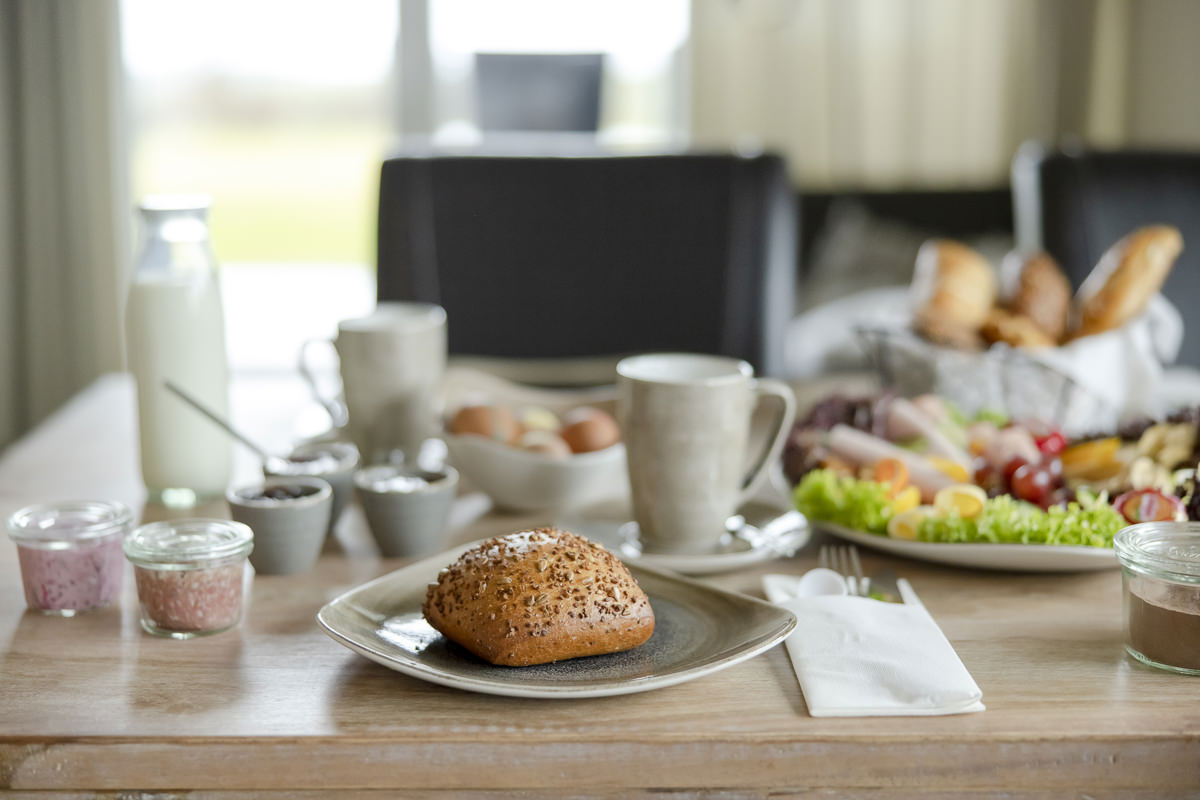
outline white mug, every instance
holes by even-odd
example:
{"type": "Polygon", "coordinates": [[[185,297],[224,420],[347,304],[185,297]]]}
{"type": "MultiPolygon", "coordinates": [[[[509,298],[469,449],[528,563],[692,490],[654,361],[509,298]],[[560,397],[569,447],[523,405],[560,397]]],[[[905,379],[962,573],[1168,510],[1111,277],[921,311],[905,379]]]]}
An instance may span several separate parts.
{"type": "Polygon", "coordinates": [[[769,467],[779,457],[795,417],[795,400],[791,389],[780,381],[754,378],[750,364],[733,358],[690,354],[649,354],[623,359],[617,366],[619,399],[618,412],[625,442],[634,512],[645,552],[678,553],[704,553],[713,551],[726,531],[726,522],[767,477],[769,467]],[[755,407],[767,397],[775,398],[781,406],[766,447],[745,471],[751,419],[755,407]]]}
{"type": "Polygon", "coordinates": [[[408,458],[416,458],[423,441],[436,435],[439,412],[436,404],[447,356],[446,311],[438,305],[420,303],[381,302],[369,316],[340,321],[336,340],[308,340],[300,352],[300,371],[309,382],[315,397],[326,407],[337,426],[344,425],[347,435],[358,447],[365,463],[387,460],[393,451],[400,451],[408,458]],[[341,398],[326,398],[321,395],[306,356],[310,346],[318,342],[332,344],[338,355],[342,386],[341,398]]]}

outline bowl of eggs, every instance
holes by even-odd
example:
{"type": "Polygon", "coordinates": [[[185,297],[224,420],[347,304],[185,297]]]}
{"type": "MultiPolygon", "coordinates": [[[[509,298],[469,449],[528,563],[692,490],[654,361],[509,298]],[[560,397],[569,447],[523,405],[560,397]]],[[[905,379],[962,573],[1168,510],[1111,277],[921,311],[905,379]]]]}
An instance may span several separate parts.
{"type": "Polygon", "coordinates": [[[628,483],[624,450],[619,427],[609,412],[597,404],[577,405],[557,412],[544,405],[515,402],[473,401],[459,406],[447,416],[445,439],[451,461],[469,482],[490,496],[499,508],[516,511],[574,509],[627,492],[628,483]]]}

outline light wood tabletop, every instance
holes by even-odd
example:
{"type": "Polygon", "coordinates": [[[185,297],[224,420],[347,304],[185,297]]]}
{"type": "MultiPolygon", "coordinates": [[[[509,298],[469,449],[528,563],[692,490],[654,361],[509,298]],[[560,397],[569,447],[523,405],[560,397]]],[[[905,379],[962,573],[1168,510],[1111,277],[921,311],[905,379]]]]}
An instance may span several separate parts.
{"type": "MultiPolygon", "coordinates": [[[[314,614],[335,595],[404,564],[378,558],[357,508],[353,506],[314,571],[297,577],[255,576],[245,621],[229,633],[179,643],[143,634],[131,574],[117,607],[69,620],[26,613],[14,545],[0,543],[0,787],[19,795],[91,796],[92,791],[196,792],[206,797],[243,796],[437,796],[516,797],[692,795],[707,790],[719,797],[793,796],[813,790],[846,790],[858,797],[1007,796],[1010,791],[1040,796],[1149,797],[1200,796],[1200,679],[1173,676],[1135,664],[1121,649],[1120,573],[1021,575],[958,570],[863,552],[867,573],[885,565],[910,580],[982,689],[988,711],[956,717],[812,718],[782,646],[716,674],[662,690],[619,697],[552,701],[484,696],[433,685],[386,669],[337,645],[318,630],[314,614]]],[[[37,501],[72,498],[117,499],[143,507],[137,467],[132,383],[122,375],[97,382],[0,458],[0,514],[37,501]]],[[[250,431],[267,416],[283,418],[310,402],[295,382],[239,381],[232,396],[236,421],[250,431]]],[[[454,543],[550,522],[549,517],[495,514],[481,495],[466,494],[455,509],[454,543]]],[[[714,585],[759,596],[763,572],[800,573],[814,565],[817,538],[795,558],[710,579],[714,585]]],[[[143,519],[162,518],[164,511],[147,506],[143,519]]],[[[253,472],[253,462],[241,462],[243,477],[253,472]]]]}

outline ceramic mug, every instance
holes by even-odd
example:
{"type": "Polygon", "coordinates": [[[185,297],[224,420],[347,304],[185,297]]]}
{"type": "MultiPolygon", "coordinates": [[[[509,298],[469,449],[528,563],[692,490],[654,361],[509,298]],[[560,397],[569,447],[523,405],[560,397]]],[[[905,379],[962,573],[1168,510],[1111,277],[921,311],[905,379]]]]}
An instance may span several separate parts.
{"type": "Polygon", "coordinates": [[[446,312],[440,306],[422,303],[383,302],[368,316],[340,321],[336,339],[306,341],[300,353],[300,371],[308,381],[317,400],[328,410],[336,425],[344,425],[346,434],[357,446],[365,464],[387,460],[395,450],[415,459],[423,442],[437,433],[437,397],[447,358],[446,312]],[[307,357],[311,345],[331,342],[338,355],[342,387],[341,398],[325,398],[321,393],[307,357]]]}
{"type": "Polygon", "coordinates": [[[691,354],[648,354],[623,359],[618,365],[619,417],[625,441],[634,512],[643,549],[647,552],[700,554],[713,551],[726,531],[726,521],[765,481],[770,465],[778,459],[795,417],[795,398],[790,388],[780,381],[754,378],[750,364],[733,358],[691,354]],[[771,397],[781,405],[766,446],[746,470],[751,417],[758,404],[771,397]]]}

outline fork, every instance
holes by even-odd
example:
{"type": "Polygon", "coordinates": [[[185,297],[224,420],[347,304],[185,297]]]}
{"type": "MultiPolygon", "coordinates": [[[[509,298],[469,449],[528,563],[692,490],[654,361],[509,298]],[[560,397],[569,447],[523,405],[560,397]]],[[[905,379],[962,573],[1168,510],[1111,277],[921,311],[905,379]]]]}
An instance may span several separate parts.
{"type": "Polygon", "coordinates": [[[818,556],[818,565],[832,570],[842,575],[845,581],[849,596],[867,596],[867,589],[857,549],[854,545],[837,546],[825,545],[820,548],[818,556]]]}

